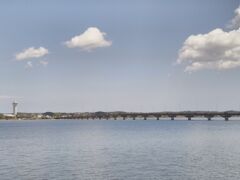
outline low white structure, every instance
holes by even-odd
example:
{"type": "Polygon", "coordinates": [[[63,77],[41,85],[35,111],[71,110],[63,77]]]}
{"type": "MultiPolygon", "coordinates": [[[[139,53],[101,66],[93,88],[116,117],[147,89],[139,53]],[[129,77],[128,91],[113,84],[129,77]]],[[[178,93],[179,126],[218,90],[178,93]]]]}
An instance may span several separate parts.
{"type": "Polygon", "coordinates": [[[17,116],[13,114],[4,114],[2,115],[6,118],[15,118],[17,116]]]}

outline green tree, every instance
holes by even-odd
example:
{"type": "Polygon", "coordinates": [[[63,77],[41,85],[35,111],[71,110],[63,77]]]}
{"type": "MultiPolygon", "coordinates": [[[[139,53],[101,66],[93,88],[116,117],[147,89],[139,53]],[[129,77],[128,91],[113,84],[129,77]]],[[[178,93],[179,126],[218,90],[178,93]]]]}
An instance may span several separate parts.
{"type": "Polygon", "coordinates": [[[4,115],[2,114],[0,114],[0,119],[4,119],[4,115]]]}

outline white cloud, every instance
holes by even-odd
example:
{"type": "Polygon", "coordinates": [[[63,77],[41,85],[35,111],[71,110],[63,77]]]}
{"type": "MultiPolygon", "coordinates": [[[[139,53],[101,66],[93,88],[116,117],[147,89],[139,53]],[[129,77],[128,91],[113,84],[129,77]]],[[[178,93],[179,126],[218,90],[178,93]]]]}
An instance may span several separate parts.
{"type": "Polygon", "coordinates": [[[229,26],[228,24],[228,28],[235,29],[236,29],[240,28],[240,5],[235,11],[235,17],[231,20],[229,26]]]}
{"type": "Polygon", "coordinates": [[[33,65],[31,61],[28,61],[26,64],[25,68],[28,69],[34,68],[33,67],[33,65]]]}
{"type": "Polygon", "coordinates": [[[240,67],[240,18],[240,7],[236,11],[237,16],[232,20],[232,27],[238,27],[239,29],[229,31],[225,31],[219,28],[211,31],[211,32],[204,34],[192,35],[187,38],[179,52],[177,63],[186,63],[187,65],[185,69],[186,72],[190,72],[197,71],[203,69],[213,69],[222,70],[235,68],[240,67]]]}
{"type": "Polygon", "coordinates": [[[182,47],[179,53],[178,63],[182,63],[184,62],[188,63],[188,64],[185,70],[189,72],[204,69],[217,69],[219,70],[235,68],[240,66],[240,30],[235,30],[228,32],[226,32],[221,29],[216,29],[206,34],[193,35],[187,38],[182,47]]]}
{"type": "Polygon", "coordinates": [[[98,28],[94,27],[89,27],[86,31],[79,35],[74,37],[70,40],[66,42],[65,43],[67,47],[72,48],[80,48],[83,50],[90,51],[93,49],[100,47],[106,47],[111,46],[112,42],[105,39],[106,33],[100,31],[98,28]]]}
{"type": "Polygon", "coordinates": [[[23,60],[33,58],[39,58],[48,54],[49,54],[49,53],[48,49],[47,49],[43,47],[36,48],[32,47],[31,47],[27,49],[26,49],[19,53],[15,55],[16,60],[20,61],[23,60]]]}

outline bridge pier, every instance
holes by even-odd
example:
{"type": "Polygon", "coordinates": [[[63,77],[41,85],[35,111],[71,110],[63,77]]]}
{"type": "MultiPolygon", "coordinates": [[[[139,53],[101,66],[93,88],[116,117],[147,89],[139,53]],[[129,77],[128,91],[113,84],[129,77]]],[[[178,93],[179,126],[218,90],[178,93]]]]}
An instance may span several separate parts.
{"type": "Polygon", "coordinates": [[[226,120],[224,121],[229,121],[229,117],[230,119],[231,117],[232,116],[227,113],[225,113],[221,116],[226,120]]]}
{"type": "Polygon", "coordinates": [[[190,114],[186,114],[185,116],[189,122],[190,121],[191,121],[194,116],[195,115],[190,114]]]}
{"type": "Polygon", "coordinates": [[[229,121],[229,117],[227,116],[224,117],[225,121],[229,121]]]}
{"type": "Polygon", "coordinates": [[[215,115],[204,115],[205,119],[206,117],[208,121],[211,121],[214,116],[215,115]]]}
{"type": "Polygon", "coordinates": [[[191,121],[192,120],[192,116],[186,116],[188,121],[191,121]]]}

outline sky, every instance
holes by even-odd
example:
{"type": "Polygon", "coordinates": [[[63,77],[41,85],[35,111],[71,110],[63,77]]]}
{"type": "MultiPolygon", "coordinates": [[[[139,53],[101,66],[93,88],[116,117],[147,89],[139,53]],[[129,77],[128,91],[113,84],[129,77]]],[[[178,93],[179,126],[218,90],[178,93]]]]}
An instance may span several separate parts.
{"type": "Polygon", "coordinates": [[[14,99],[19,103],[18,108],[20,112],[44,112],[48,111],[61,112],[114,111],[120,110],[127,111],[152,111],[213,110],[240,110],[240,13],[240,0],[130,0],[113,1],[109,0],[1,0],[0,4],[0,93],[0,112],[4,113],[11,112],[11,104],[14,99]]]}

